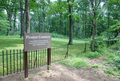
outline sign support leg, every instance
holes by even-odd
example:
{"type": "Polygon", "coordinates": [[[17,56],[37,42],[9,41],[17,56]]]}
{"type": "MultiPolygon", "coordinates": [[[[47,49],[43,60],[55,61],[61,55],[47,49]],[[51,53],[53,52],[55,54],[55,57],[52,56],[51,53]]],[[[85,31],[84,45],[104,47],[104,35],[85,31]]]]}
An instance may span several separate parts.
{"type": "Polygon", "coordinates": [[[27,51],[25,51],[24,54],[24,68],[25,72],[24,75],[25,73],[25,78],[29,77],[28,76],[28,68],[27,55],[27,51]]]}
{"type": "Polygon", "coordinates": [[[51,69],[50,68],[51,62],[51,48],[48,48],[47,51],[47,70],[51,69]]]}

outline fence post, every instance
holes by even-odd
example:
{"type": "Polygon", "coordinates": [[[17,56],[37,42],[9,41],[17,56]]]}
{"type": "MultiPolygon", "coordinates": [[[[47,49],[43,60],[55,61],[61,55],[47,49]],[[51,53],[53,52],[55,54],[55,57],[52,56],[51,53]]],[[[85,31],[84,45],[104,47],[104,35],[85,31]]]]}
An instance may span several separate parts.
{"type": "Polygon", "coordinates": [[[4,51],[2,51],[3,61],[3,77],[4,75],[4,51]]]}
{"type": "Polygon", "coordinates": [[[86,54],[86,43],[85,41],[85,46],[84,51],[86,54]]]}
{"type": "Polygon", "coordinates": [[[69,45],[67,45],[67,51],[65,57],[66,58],[68,58],[68,53],[69,45]]]}
{"type": "Polygon", "coordinates": [[[27,55],[27,51],[24,51],[24,68],[25,66],[24,70],[25,68],[25,72],[24,75],[25,73],[25,78],[29,77],[28,76],[28,68],[27,55]]]}
{"type": "Polygon", "coordinates": [[[47,70],[51,69],[50,68],[51,62],[51,48],[48,48],[47,51],[47,70]]]}

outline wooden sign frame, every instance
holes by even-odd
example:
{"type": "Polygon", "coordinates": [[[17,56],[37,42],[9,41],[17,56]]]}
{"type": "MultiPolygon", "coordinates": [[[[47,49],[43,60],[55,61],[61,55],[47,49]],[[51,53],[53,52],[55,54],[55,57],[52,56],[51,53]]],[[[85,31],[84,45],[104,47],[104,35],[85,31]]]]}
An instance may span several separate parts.
{"type": "Polygon", "coordinates": [[[48,64],[47,69],[49,70],[51,62],[51,33],[25,33],[24,36],[24,65],[25,69],[24,67],[25,72],[24,75],[25,73],[25,78],[29,77],[28,76],[28,66],[27,51],[35,50],[48,48],[47,49],[47,66],[48,64]]]}

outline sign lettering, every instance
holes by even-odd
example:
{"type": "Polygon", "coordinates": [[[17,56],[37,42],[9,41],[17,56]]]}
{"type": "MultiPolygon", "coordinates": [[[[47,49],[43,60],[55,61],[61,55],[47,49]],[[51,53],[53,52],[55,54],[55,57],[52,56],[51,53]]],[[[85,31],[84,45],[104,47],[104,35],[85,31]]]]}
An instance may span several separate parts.
{"type": "Polygon", "coordinates": [[[51,34],[49,33],[25,33],[24,36],[24,50],[27,51],[34,50],[47,48],[51,48],[51,34]]]}

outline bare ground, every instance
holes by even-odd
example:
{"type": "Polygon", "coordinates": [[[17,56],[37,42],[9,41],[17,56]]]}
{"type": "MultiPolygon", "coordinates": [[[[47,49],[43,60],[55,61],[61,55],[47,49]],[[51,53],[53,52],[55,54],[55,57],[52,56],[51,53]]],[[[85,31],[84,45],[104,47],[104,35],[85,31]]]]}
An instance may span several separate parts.
{"type": "MultiPolygon", "coordinates": [[[[78,69],[74,69],[67,67],[63,65],[61,65],[58,63],[53,63],[51,66],[50,70],[48,71],[46,66],[44,66],[40,68],[29,71],[29,76],[28,78],[24,78],[24,73],[17,74],[12,75],[2,78],[0,78],[0,81],[120,81],[120,79],[116,78],[110,77],[103,72],[96,69],[90,68],[83,69],[85,68],[78,69]]],[[[91,59],[91,63],[94,63],[93,59],[92,61],[91,59]]],[[[94,61],[97,62],[99,61],[94,61]]]]}

